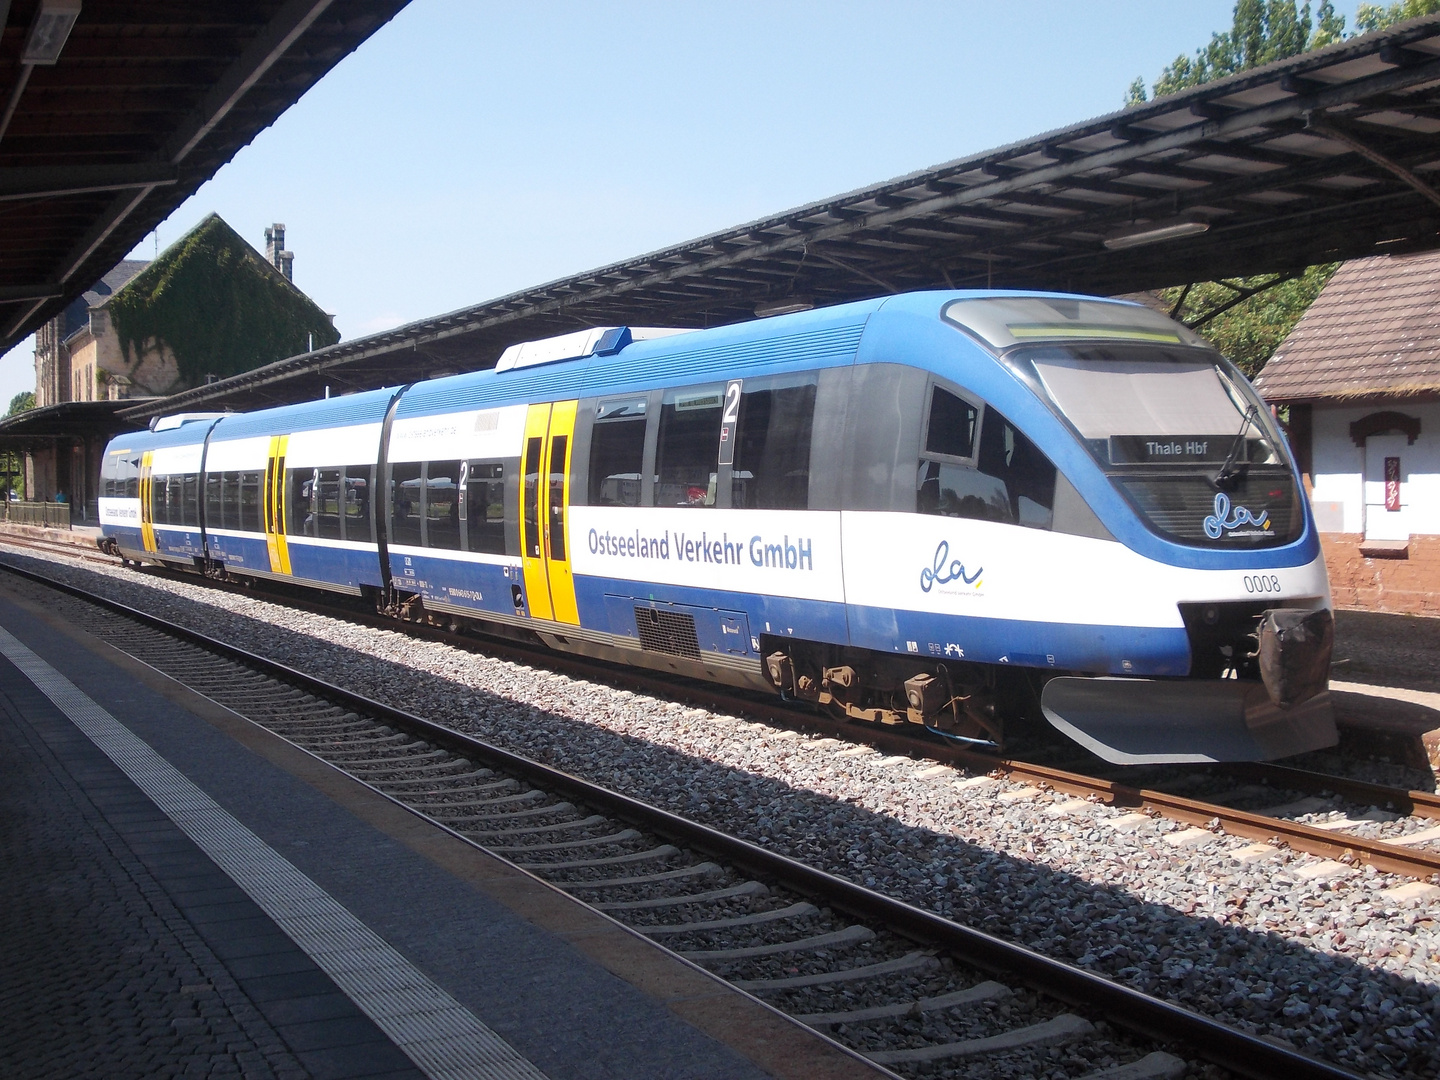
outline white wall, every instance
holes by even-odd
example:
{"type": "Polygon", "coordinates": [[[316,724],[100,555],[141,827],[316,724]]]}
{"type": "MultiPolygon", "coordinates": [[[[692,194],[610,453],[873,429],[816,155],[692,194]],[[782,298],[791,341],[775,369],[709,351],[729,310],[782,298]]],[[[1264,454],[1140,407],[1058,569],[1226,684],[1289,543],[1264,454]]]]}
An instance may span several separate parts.
{"type": "Polygon", "coordinates": [[[1313,406],[1312,473],[1314,488],[1312,498],[1321,532],[1367,533],[1365,504],[1369,502],[1372,519],[1368,533],[1375,538],[1386,538],[1394,534],[1440,534],[1440,402],[1367,403],[1353,406],[1313,406]],[[1370,475],[1366,476],[1366,452],[1352,441],[1349,428],[1354,421],[1380,411],[1395,411],[1420,420],[1420,435],[1412,446],[1398,432],[1372,437],[1370,475]],[[1401,511],[1385,511],[1379,462],[1386,455],[1401,458],[1401,511]]]}

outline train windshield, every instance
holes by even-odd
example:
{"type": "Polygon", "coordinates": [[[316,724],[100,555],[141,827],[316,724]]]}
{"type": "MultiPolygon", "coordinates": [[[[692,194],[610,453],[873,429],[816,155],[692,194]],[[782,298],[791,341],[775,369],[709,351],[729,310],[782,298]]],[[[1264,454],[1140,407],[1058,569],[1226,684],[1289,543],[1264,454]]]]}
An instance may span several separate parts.
{"type": "Polygon", "coordinates": [[[1205,546],[1266,546],[1295,540],[1303,525],[1298,493],[1284,443],[1265,405],[1232,366],[1210,350],[1121,342],[1058,342],[1014,351],[1007,358],[1034,381],[1153,530],[1182,543],[1205,546]]]}

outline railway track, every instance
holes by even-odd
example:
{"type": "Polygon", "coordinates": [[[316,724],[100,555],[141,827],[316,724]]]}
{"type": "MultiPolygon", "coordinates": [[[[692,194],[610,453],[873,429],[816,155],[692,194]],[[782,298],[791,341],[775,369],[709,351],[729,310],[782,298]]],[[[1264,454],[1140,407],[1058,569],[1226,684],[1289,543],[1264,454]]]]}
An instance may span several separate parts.
{"type": "MultiPolygon", "coordinates": [[[[92,632],[213,700],[253,720],[428,818],[538,876],[899,1074],[957,1075],[978,1057],[998,1055],[1032,1064],[1049,1075],[1140,1078],[1197,1074],[1202,1061],[1251,1077],[1342,1077],[1350,1072],[913,906],[533,761],[65,584],[7,566],[20,575],[106,610],[87,624],[92,632]],[[1158,1047],[1183,1048],[1183,1058],[1158,1047]]],[[[1059,789],[1064,776],[1036,778],[1059,789]]]]}
{"type": "MultiPolygon", "coordinates": [[[[510,659],[667,698],[689,699],[814,735],[867,744],[886,754],[922,758],[972,773],[982,773],[1102,804],[1167,818],[1193,827],[1249,839],[1261,844],[1280,844],[1348,866],[1363,865],[1425,881],[1440,880],[1440,853],[1426,846],[1440,846],[1440,818],[1440,795],[1264,762],[1173,768],[1171,781],[1148,787],[1044,764],[979,752],[914,732],[828,717],[809,708],[716,685],[700,687],[691,681],[566,654],[511,639],[481,638],[421,622],[402,623],[352,607],[342,607],[284,589],[284,601],[319,614],[388,629],[404,628],[423,638],[510,659]],[[1205,784],[1223,791],[1208,797],[1191,797],[1179,791],[1198,771],[1234,778],[1236,784],[1205,784]],[[1326,820],[1310,824],[1293,818],[1324,815],[1326,820]],[[1258,802],[1260,809],[1246,809],[1233,802],[1258,802]],[[1388,836],[1365,835],[1379,831],[1381,825],[1388,836]]],[[[2,540],[41,552],[76,555],[75,545],[5,536],[2,540]]],[[[83,556],[116,565],[118,559],[96,553],[83,556]]],[[[241,586],[210,582],[212,586],[241,592],[241,586]]]]}

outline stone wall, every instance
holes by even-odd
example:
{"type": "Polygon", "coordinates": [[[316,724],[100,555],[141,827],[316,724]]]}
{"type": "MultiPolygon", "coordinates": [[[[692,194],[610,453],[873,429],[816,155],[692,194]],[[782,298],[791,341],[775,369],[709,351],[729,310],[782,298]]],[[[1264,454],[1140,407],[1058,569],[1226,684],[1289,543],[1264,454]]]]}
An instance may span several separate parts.
{"type": "Polygon", "coordinates": [[[1359,533],[1324,533],[1321,537],[1334,603],[1338,608],[1409,614],[1440,615],[1440,535],[1412,535],[1404,552],[1387,552],[1380,556],[1364,554],[1365,538],[1359,533]]]}

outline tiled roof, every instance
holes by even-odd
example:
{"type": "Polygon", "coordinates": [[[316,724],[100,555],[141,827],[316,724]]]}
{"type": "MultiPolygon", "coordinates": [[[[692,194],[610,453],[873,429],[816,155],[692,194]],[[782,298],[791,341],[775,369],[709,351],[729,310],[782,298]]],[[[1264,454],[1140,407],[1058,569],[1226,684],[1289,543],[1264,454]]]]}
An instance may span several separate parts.
{"type": "Polygon", "coordinates": [[[1343,263],[1256,379],[1257,387],[1270,402],[1349,398],[1374,395],[1410,395],[1440,391],[1440,252],[1398,256],[1376,256],[1343,263]]]}
{"type": "Polygon", "coordinates": [[[65,320],[63,337],[67,338],[78,330],[88,326],[90,308],[100,306],[150,263],[143,260],[122,260],[67,307],[64,313],[65,320]]]}

